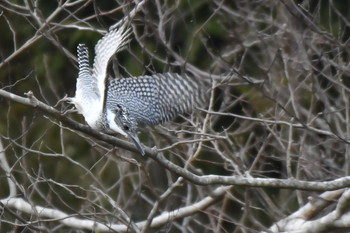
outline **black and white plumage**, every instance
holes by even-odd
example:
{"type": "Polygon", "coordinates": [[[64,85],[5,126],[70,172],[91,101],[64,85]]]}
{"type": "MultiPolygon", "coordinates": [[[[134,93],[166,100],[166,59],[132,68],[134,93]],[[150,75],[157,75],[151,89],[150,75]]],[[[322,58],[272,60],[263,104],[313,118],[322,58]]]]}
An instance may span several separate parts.
{"type": "Polygon", "coordinates": [[[95,56],[92,70],[90,70],[88,52],[86,45],[80,44],[77,49],[79,66],[79,73],[76,86],[76,95],[71,100],[78,110],[84,117],[89,126],[95,129],[110,133],[115,132],[131,138],[142,154],[144,154],[144,150],[137,136],[137,128],[140,123],[148,125],[155,125],[170,120],[180,114],[190,112],[204,100],[203,91],[200,84],[186,75],[180,75],[172,73],[157,74],[149,76],[144,76],[114,79],[107,75],[107,67],[110,60],[114,54],[122,49],[129,40],[130,30],[125,24],[117,29],[112,30],[99,40],[95,48],[95,56]]]}

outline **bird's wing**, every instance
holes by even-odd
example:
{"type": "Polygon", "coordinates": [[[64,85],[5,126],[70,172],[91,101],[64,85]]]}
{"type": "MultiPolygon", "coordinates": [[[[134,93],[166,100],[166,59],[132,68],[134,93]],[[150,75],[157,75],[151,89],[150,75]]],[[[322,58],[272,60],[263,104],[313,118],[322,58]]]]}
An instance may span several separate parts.
{"type": "Polygon", "coordinates": [[[203,86],[196,80],[184,74],[181,75],[173,73],[164,73],[162,74],[156,74],[152,76],[157,82],[158,86],[158,103],[154,107],[158,110],[159,114],[156,118],[156,124],[164,122],[170,120],[180,114],[189,113],[196,107],[202,105],[205,101],[203,86]]]}
{"type": "Polygon", "coordinates": [[[111,58],[114,54],[122,49],[129,40],[128,40],[131,30],[132,29],[128,28],[126,22],[118,28],[110,31],[103,37],[99,40],[95,47],[95,55],[92,73],[93,79],[92,84],[98,92],[99,97],[102,105],[104,100],[105,90],[105,86],[107,71],[108,64],[111,58]]]}
{"type": "Polygon", "coordinates": [[[111,105],[119,104],[128,109],[130,113],[138,122],[150,125],[155,125],[170,120],[180,114],[191,112],[195,107],[201,105],[205,101],[204,91],[201,85],[187,75],[181,75],[173,73],[166,73],[162,74],[156,74],[149,76],[143,76],[110,80],[108,88],[108,92],[107,101],[108,107],[113,108],[111,105]]]}
{"type": "Polygon", "coordinates": [[[96,86],[92,85],[93,79],[90,69],[89,64],[89,57],[88,48],[83,44],[79,44],[77,47],[78,62],[79,70],[78,76],[76,84],[76,88],[75,97],[71,98],[70,99],[77,109],[79,113],[83,115],[86,121],[91,127],[96,128],[98,123],[99,118],[102,111],[99,107],[100,105],[100,101],[97,88],[96,86]]]}
{"type": "Polygon", "coordinates": [[[89,61],[89,56],[88,49],[85,44],[79,44],[77,47],[78,62],[79,70],[77,82],[77,91],[84,92],[86,96],[90,96],[92,98],[90,99],[95,99],[99,98],[97,87],[96,85],[93,85],[93,78],[90,70],[89,61]]]}
{"type": "Polygon", "coordinates": [[[75,97],[71,99],[80,113],[83,115],[87,123],[93,128],[99,128],[101,123],[101,117],[103,110],[105,94],[105,81],[107,74],[107,68],[110,58],[117,52],[121,50],[128,41],[128,37],[130,34],[130,29],[128,29],[125,22],[122,26],[107,33],[104,37],[100,39],[95,47],[95,57],[92,71],[90,71],[88,49],[84,44],[79,44],[77,49],[79,68],[79,72],[76,87],[76,92],[75,97]]]}

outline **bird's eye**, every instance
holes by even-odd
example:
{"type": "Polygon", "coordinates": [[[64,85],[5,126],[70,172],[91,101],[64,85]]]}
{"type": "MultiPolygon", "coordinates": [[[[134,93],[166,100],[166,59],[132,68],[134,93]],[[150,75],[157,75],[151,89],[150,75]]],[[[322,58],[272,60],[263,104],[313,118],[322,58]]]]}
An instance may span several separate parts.
{"type": "Polygon", "coordinates": [[[125,124],[126,125],[123,125],[124,130],[128,131],[129,130],[129,126],[125,124]]]}

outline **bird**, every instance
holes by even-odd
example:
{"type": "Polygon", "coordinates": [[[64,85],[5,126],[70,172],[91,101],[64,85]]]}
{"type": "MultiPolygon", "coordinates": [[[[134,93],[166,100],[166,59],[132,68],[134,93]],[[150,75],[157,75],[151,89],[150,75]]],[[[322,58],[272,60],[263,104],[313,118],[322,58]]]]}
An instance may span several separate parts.
{"type": "Polygon", "coordinates": [[[126,22],[119,27],[111,28],[97,43],[95,47],[95,54],[92,69],[89,64],[89,54],[87,46],[84,44],[77,45],[78,66],[79,70],[77,79],[75,96],[70,98],[70,102],[75,105],[78,113],[82,114],[85,120],[90,127],[97,130],[111,134],[118,133],[131,139],[141,154],[144,155],[145,151],[137,135],[139,125],[148,125],[152,126],[160,124],[173,119],[178,115],[192,112],[197,107],[201,105],[205,100],[203,88],[200,82],[185,74],[169,73],[156,73],[151,75],[147,75],[132,77],[112,77],[107,70],[109,62],[114,55],[126,47],[126,44],[130,41],[131,29],[126,22]]]}

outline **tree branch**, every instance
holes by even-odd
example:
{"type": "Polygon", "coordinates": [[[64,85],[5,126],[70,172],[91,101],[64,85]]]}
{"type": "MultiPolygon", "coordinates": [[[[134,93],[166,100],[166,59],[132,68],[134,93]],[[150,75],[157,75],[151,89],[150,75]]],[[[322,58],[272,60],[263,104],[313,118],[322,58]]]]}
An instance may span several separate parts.
{"type": "MultiPolygon", "coordinates": [[[[344,188],[350,186],[350,176],[340,178],[330,181],[323,181],[319,182],[313,181],[305,181],[293,179],[258,178],[238,176],[236,175],[231,176],[209,175],[199,176],[173,163],[164,157],[162,153],[158,153],[156,149],[149,148],[145,148],[146,155],[152,158],[169,170],[184,178],[190,182],[200,185],[211,185],[215,184],[226,185],[234,185],[254,187],[267,187],[293,189],[320,191],[326,191],[344,188]]],[[[4,90],[0,90],[0,96],[19,103],[38,109],[60,121],[68,127],[85,133],[97,139],[108,143],[114,146],[122,148],[134,152],[138,152],[137,148],[133,144],[116,138],[92,129],[69,118],[51,106],[49,106],[35,98],[31,92],[27,93],[28,98],[21,97],[12,93],[10,93],[4,90]]]]}
{"type": "MultiPolygon", "coordinates": [[[[62,211],[41,206],[34,206],[24,200],[25,199],[12,197],[0,200],[0,203],[7,208],[15,208],[16,210],[31,214],[39,213],[41,218],[49,218],[51,221],[56,220],[61,222],[67,226],[72,227],[78,229],[84,229],[96,231],[101,232],[109,232],[112,230],[118,232],[125,232],[129,230],[129,226],[124,224],[116,224],[110,223],[106,224],[92,220],[80,219],[72,215],[67,214],[62,211]]],[[[150,225],[152,227],[157,227],[167,223],[168,222],[176,219],[185,217],[202,210],[208,207],[220,197],[224,195],[232,186],[224,186],[216,189],[212,192],[212,194],[195,203],[191,205],[180,208],[169,212],[165,212],[158,216],[154,217],[150,225]]],[[[138,228],[142,229],[149,222],[146,220],[135,224],[138,228]]],[[[25,224],[31,224],[28,220],[25,224]]]]}

